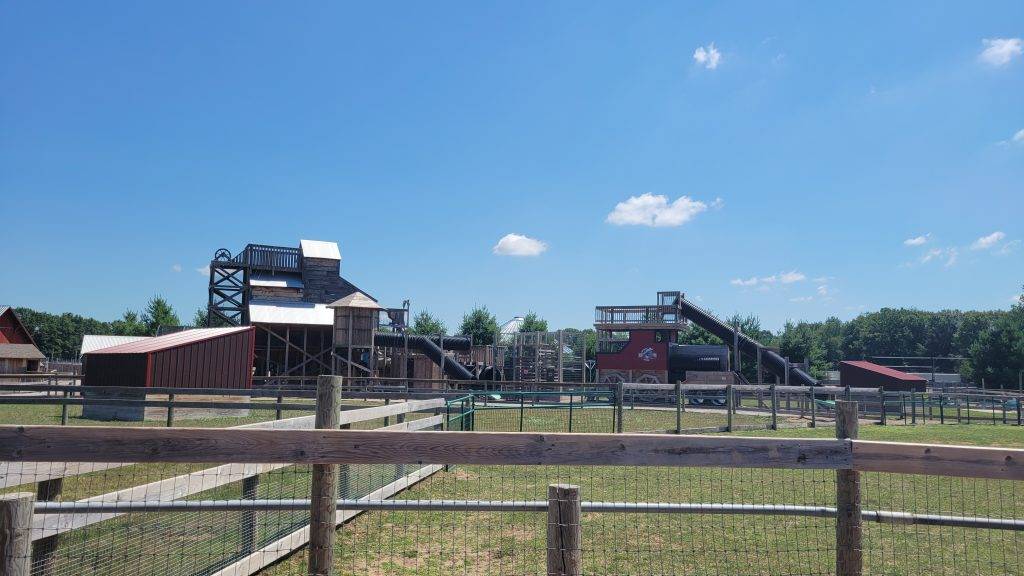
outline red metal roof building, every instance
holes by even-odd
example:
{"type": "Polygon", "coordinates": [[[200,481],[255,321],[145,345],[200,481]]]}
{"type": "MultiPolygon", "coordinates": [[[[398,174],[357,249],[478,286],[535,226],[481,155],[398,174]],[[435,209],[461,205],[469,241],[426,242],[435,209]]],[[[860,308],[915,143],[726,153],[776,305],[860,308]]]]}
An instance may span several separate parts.
{"type": "Polygon", "coordinates": [[[21,321],[11,306],[0,306],[0,373],[9,374],[39,371],[39,362],[45,358],[36,346],[31,334],[21,321]]]}
{"type": "Polygon", "coordinates": [[[242,327],[193,329],[92,351],[83,356],[85,386],[163,387],[198,388],[223,388],[250,389],[253,363],[254,327],[242,327]]]}
{"type": "Polygon", "coordinates": [[[910,374],[867,361],[841,361],[840,366],[840,384],[844,386],[874,388],[882,388],[887,391],[925,391],[927,386],[927,380],[922,377],[910,374]]]}

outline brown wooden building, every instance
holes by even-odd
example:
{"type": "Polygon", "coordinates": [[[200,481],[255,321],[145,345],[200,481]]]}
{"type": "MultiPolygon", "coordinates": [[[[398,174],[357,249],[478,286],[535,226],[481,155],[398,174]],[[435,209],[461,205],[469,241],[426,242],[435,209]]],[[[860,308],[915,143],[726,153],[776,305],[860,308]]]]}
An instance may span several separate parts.
{"type": "Polygon", "coordinates": [[[45,357],[36,346],[31,335],[11,306],[0,306],[0,374],[15,374],[39,371],[41,362],[45,357]]]}
{"type": "Polygon", "coordinates": [[[839,366],[840,370],[840,385],[853,387],[882,388],[887,391],[925,391],[928,383],[925,378],[866,361],[842,361],[839,366]]]}

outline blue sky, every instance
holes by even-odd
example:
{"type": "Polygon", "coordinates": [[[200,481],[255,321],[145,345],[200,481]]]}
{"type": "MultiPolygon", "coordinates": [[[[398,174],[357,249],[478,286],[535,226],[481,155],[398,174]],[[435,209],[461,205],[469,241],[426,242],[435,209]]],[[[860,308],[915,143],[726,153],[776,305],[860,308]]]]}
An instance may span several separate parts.
{"type": "Polygon", "coordinates": [[[453,324],[473,304],[486,304],[502,320],[534,309],[556,327],[589,325],[594,304],[649,303],[657,290],[679,289],[722,314],[755,313],[772,329],[791,319],[845,318],[882,307],[1006,309],[1021,289],[1024,198],[1024,3],[913,3],[391,3],[383,7],[335,3],[6,3],[0,25],[0,186],[3,303],[110,319],[160,293],[187,317],[206,300],[206,277],[198,272],[220,246],[236,251],[248,242],[297,245],[299,238],[335,240],[341,245],[343,274],[390,306],[408,298],[453,324]]]}

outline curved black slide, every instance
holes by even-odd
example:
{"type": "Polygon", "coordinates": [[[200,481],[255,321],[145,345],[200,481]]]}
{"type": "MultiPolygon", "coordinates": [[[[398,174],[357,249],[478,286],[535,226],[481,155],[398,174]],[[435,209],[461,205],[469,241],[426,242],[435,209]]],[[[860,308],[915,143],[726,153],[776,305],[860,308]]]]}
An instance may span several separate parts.
{"type": "MultiPolygon", "coordinates": [[[[681,298],[682,314],[699,326],[719,338],[727,345],[731,346],[734,340],[734,329],[686,300],[681,298]]],[[[766,348],[762,348],[762,366],[785,382],[786,360],[776,353],[766,348]]],[[[791,365],[789,365],[790,385],[805,386],[817,386],[819,382],[802,370],[791,365]]],[[[756,355],[760,344],[740,332],[738,338],[739,346],[742,352],[756,355]]]]}
{"type": "MultiPolygon", "coordinates": [[[[443,372],[453,378],[463,380],[472,380],[476,379],[473,373],[457,362],[446,358],[439,344],[440,338],[415,335],[409,335],[408,340],[408,347],[421,352],[435,363],[442,367],[443,372]]],[[[396,348],[401,348],[405,346],[405,336],[399,334],[377,333],[374,337],[374,344],[378,346],[396,348]]],[[[469,339],[462,337],[444,337],[443,342],[446,349],[470,350],[469,339]]]]}

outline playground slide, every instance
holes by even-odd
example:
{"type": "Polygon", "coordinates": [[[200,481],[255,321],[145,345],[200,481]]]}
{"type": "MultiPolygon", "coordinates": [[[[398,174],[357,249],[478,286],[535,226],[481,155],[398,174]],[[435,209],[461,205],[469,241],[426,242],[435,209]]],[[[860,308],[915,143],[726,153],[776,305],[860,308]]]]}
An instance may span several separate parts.
{"type": "MultiPolygon", "coordinates": [[[[468,350],[470,347],[468,338],[453,337],[451,338],[445,337],[442,343],[438,337],[431,337],[415,335],[409,335],[408,340],[408,348],[420,351],[443,369],[444,373],[453,378],[461,380],[472,380],[476,379],[473,373],[457,362],[445,358],[442,349],[438,344],[441,343],[448,349],[468,350]]],[[[405,344],[405,336],[398,334],[377,333],[374,337],[374,344],[378,346],[396,348],[403,348],[405,344]]]]}
{"type": "MultiPolygon", "coordinates": [[[[696,324],[719,338],[731,346],[734,340],[734,329],[686,300],[682,298],[681,303],[683,315],[696,324]]],[[[762,348],[762,364],[765,369],[779,377],[781,381],[785,381],[786,360],[776,353],[766,348],[762,348]]],[[[804,386],[816,386],[819,382],[802,370],[791,365],[789,365],[789,385],[804,386]]],[[[738,338],[739,348],[743,353],[755,356],[760,344],[740,332],[738,338]]]]}

